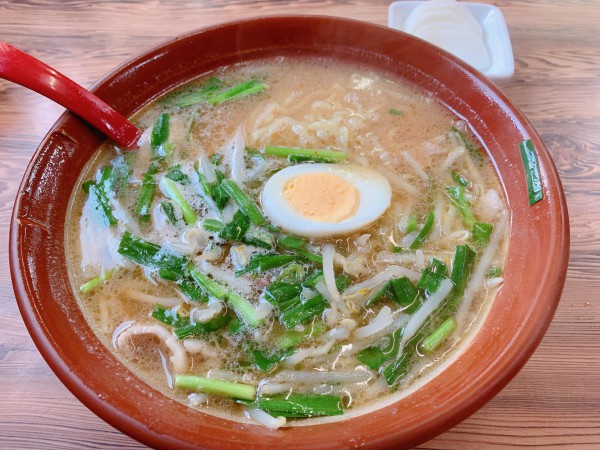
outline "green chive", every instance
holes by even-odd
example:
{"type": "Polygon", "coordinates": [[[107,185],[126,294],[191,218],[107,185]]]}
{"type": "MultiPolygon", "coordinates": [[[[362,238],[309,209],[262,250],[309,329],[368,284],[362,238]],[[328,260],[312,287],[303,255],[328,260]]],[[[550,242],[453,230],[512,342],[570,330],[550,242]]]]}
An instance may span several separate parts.
{"type": "Polygon", "coordinates": [[[489,242],[490,236],[493,230],[493,225],[489,223],[481,222],[474,222],[471,233],[473,242],[477,245],[481,247],[485,247],[489,242]]]}
{"type": "Polygon", "coordinates": [[[187,224],[191,225],[196,223],[198,219],[196,214],[188,202],[184,198],[174,181],[165,177],[161,179],[162,186],[168,195],[179,207],[182,211],[184,220],[187,224]]]}
{"type": "Polygon", "coordinates": [[[169,137],[169,114],[165,113],[161,113],[157,118],[152,129],[150,140],[151,148],[154,152],[155,156],[165,156],[165,151],[164,146],[167,141],[169,137]]]}
{"type": "Polygon", "coordinates": [[[450,130],[456,133],[471,156],[476,162],[481,163],[483,162],[483,156],[474,144],[467,138],[465,134],[453,126],[450,130]]]}
{"type": "Polygon", "coordinates": [[[301,247],[306,243],[306,239],[297,236],[291,235],[289,235],[277,241],[278,245],[289,248],[292,248],[297,249],[301,247]]]}
{"type": "Polygon", "coordinates": [[[428,354],[432,352],[440,346],[452,333],[456,327],[456,323],[455,318],[449,317],[432,333],[428,336],[421,342],[420,347],[424,354],[428,354]]]}
{"type": "Polygon", "coordinates": [[[434,223],[434,219],[435,219],[433,210],[431,211],[428,216],[424,225],[413,242],[411,243],[410,248],[412,250],[416,250],[421,247],[426,238],[428,237],[432,230],[434,223]]]}
{"type": "Polygon", "coordinates": [[[464,226],[471,229],[476,220],[466,196],[465,190],[463,186],[451,186],[446,188],[446,192],[458,210],[462,220],[464,226]]]}
{"type": "Polygon", "coordinates": [[[175,214],[175,210],[173,206],[170,202],[164,202],[160,203],[162,211],[164,212],[168,219],[171,224],[176,225],[177,221],[177,218],[175,214]]]}
{"type": "Polygon", "coordinates": [[[543,199],[543,189],[541,176],[537,157],[531,140],[529,139],[520,143],[519,146],[522,160],[525,172],[527,186],[530,206],[538,202],[543,199]]]}
{"type": "Polygon", "coordinates": [[[219,232],[226,226],[220,220],[214,219],[205,219],[202,221],[202,225],[205,230],[213,232],[219,232]]]}
{"type": "Polygon", "coordinates": [[[231,197],[241,210],[253,224],[258,226],[264,223],[265,219],[259,209],[233,180],[229,179],[224,179],[221,183],[221,185],[227,194],[231,197]]]}
{"type": "Polygon", "coordinates": [[[315,158],[319,159],[319,162],[325,161],[330,162],[339,162],[348,159],[348,153],[342,151],[319,149],[310,149],[279,146],[265,146],[261,153],[272,156],[285,157],[297,157],[310,159],[315,158]]]}
{"type": "Polygon", "coordinates": [[[468,187],[470,183],[469,182],[466,178],[464,178],[461,174],[454,170],[453,169],[451,173],[454,181],[458,184],[464,187],[468,187]]]}
{"type": "Polygon", "coordinates": [[[179,388],[203,392],[216,395],[253,401],[256,397],[256,387],[252,385],[212,379],[196,376],[176,374],[175,379],[175,386],[179,388]]]}
{"type": "Polygon", "coordinates": [[[261,397],[256,400],[255,406],[275,417],[282,416],[290,418],[305,418],[321,416],[331,416],[343,414],[343,410],[341,398],[337,396],[319,395],[286,394],[269,397],[261,397]]]}
{"type": "Polygon", "coordinates": [[[239,84],[231,88],[226,91],[208,98],[208,103],[212,104],[216,104],[237,99],[248,95],[261,92],[266,89],[266,85],[255,80],[250,80],[250,81],[239,84]]]}

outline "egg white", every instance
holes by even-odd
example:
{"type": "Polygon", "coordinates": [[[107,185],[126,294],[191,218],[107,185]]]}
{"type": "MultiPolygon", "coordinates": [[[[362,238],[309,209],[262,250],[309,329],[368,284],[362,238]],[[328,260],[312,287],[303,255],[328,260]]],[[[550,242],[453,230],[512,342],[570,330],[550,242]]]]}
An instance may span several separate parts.
{"type": "Polygon", "coordinates": [[[288,232],[298,235],[313,238],[319,238],[351,234],[372,224],[385,212],[390,205],[391,199],[391,188],[387,179],[381,174],[371,169],[351,164],[300,164],[287,167],[274,174],[264,185],[261,198],[263,209],[270,221],[279,226],[288,232]],[[332,223],[315,221],[295,211],[286,200],[283,193],[285,183],[293,177],[310,173],[327,173],[339,176],[354,186],[359,194],[359,203],[358,210],[353,216],[339,222],[332,223]]]}

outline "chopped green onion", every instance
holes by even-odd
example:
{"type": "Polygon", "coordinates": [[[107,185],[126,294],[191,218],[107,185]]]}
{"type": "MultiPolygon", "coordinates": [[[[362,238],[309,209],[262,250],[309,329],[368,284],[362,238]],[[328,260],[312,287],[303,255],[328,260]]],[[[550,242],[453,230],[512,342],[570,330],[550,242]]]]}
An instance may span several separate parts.
{"type": "Polygon", "coordinates": [[[408,217],[405,229],[405,233],[409,233],[417,230],[418,229],[418,225],[417,216],[414,214],[410,214],[408,217]]]}
{"type": "Polygon", "coordinates": [[[98,211],[101,222],[106,226],[111,226],[117,224],[117,220],[114,216],[110,207],[108,197],[105,191],[101,187],[96,184],[88,184],[88,190],[90,199],[95,202],[96,206],[93,208],[98,211]]]}
{"type": "Polygon", "coordinates": [[[208,393],[228,397],[253,401],[256,397],[256,387],[252,385],[213,379],[203,377],[188,375],[176,374],[175,379],[175,387],[208,393]]]}
{"type": "Polygon", "coordinates": [[[228,293],[229,293],[229,289],[226,287],[213,280],[206,275],[202,273],[195,268],[190,269],[190,274],[194,280],[212,296],[218,299],[225,299],[228,293]]]}
{"type": "Polygon", "coordinates": [[[400,110],[394,108],[390,108],[388,111],[389,114],[391,115],[400,116],[404,115],[404,112],[400,110]]]}
{"type": "Polygon", "coordinates": [[[267,301],[275,306],[280,307],[283,303],[287,302],[300,295],[303,288],[300,284],[293,284],[281,282],[273,282],[265,289],[265,293],[264,297],[267,301]]]}
{"type": "Polygon", "coordinates": [[[291,263],[283,268],[280,274],[272,282],[278,282],[294,284],[295,283],[300,283],[304,277],[305,272],[302,264],[295,263],[291,263]]]}
{"type": "Polygon", "coordinates": [[[86,294],[90,293],[105,281],[109,280],[112,276],[114,270],[109,270],[89,280],[81,285],[79,289],[81,293],[86,294]]]}
{"type": "Polygon", "coordinates": [[[368,305],[366,306],[371,305],[381,298],[381,297],[388,296],[388,289],[390,288],[391,284],[391,280],[387,280],[389,281],[384,282],[379,288],[375,289],[373,293],[369,296],[365,304],[368,305]]]}
{"type": "Polygon", "coordinates": [[[198,218],[196,214],[192,208],[182,195],[174,181],[165,177],[161,179],[162,187],[166,192],[171,199],[177,204],[182,211],[185,222],[190,225],[197,223],[198,218]]]}
{"type": "Polygon", "coordinates": [[[178,340],[182,340],[191,337],[204,335],[208,333],[219,331],[229,324],[231,320],[231,315],[223,315],[206,322],[200,322],[193,324],[189,323],[189,319],[185,321],[186,323],[174,328],[174,333],[178,340]]]}
{"type": "Polygon", "coordinates": [[[302,303],[286,310],[280,317],[282,324],[288,329],[295,327],[296,325],[304,323],[310,320],[317,315],[321,314],[329,305],[322,295],[318,294],[302,303]]]}
{"type": "Polygon", "coordinates": [[[219,220],[215,219],[205,219],[202,221],[202,225],[205,230],[213,232],[220,232],[225,226],[225,224],[219,220]]]}
{"type": "Polygon", "coordinates": [[[161,113],[157,118],[152,129],[150,140],[151,148],[154,152],[154,156],[166,156],[165,148],[165,144],[169,137],[169,120],[170,116],[166,113],[161,113]]]}
{"type": "Polygon", "coordinates": [[[241,210],[255,226],[261,225],[266,221],[259,209],[233,180],[229,179],[224,179],[221,183],[221,185],[227,194],[231,197],[241,210]]]}
{"type": "Polygon", "coordinates": [[[191,324],[189,317],[180,317],[176,309],[168,309],[158,304],[151,313],[152,317],[172,327],[176,337],[180,340],[195,336],[199,336],[218,331],[228,325],[231,320],[231,315],[223,315],[206,322],[191,324]]]}
{"type": "Polygon", "coordinates": [[[382,374],[386,380],[386,381],[389,386],[393,386],[403,377],[407,374],[412,355],[409,353],[404,353],[397,359],[393,361],[383,369],[382,374]]]}
{"type": "Polygon", "coordinates": [[[208,79],[207,83],[198,90],[179,97],[176,105],[181,108],[193,105],[200,102],[205,101],[221,87],[221,82],[218,78],[212,77],[208,79]]]}
{"type": "Polygon", "coordinates": [[[390,335],[386,337],[387,343],[384,347],[369,347],[363,350],[357,355],[357,359],[361,362],[366,365],[372,370],[376,371],[387,361],[394,358],[398,353],[402,335],[402,329],[400,328],[390,335]]]}
{"type": "Polygon", "coordinates": [[[296,236],[292,235],[288,235],[278,241],[277,244],[283,247],[297,249],[301,247],[306,243],[306,239],[296,236]]]}
{"type": "Polygon", "coordinates": [[[170,168],[166,174],[164,175],[168,178],[183,185],[185,185],[189,184],[190,180],[188,176],[180,170],[179,166],[175,166],[171,168],[170,168]]]}
{"type": "Polygon", "coordinates": [[[259,254],[252,257],[247,265],[242,269],[235,272],[235,276],[240,276],[248,272],[259,273],[275,268],[279,267],[298,260],[298,256],[294,255],[287,255],[259,254]]]}
{"type": "Polygon", "coordinates": [[[459,296],[463,294],[474,265],[476,253],[472,248],[467,245],[457,245],[455,251],[450,278],[454,285],[454,292],[459,296]]]}
{"type": "Polygon", "coordinates": [[[466,227],[471,229],[476,220],[465,194],[465,190],[463,186],[450,186],[446,188],[446,192],[458,210],[461,217],[463,223],[466,227]]]}
{"type": "Polygon", "coordinates": [[[79,289],[81,293],[86,294],[91,292],[103,282],[103,281],[101,276],[96,276],[80,286],[79,289]]]}
{"type": "Polygon", "coordinates": [[[204,293],[191,277],[188,277],[177,282],[176,284],[180,289],[191,301],[196,302],[203,302],[205,303],[209,301],[208,297],[204,293]]]}
{"type": "Polygon", "coordinates": [[[467,138],[465,134],[453,126],[450,130],[457,134],[460,139],[471,156],[476,162],[481,163],[483,162],[483,156],[474,144],[467,138]]]}
{"type": "Polygon", "coordinates": [[[250,226],[250,220],[245,216],[241,210],[238,210],[234,215],[232,221],[224,226],[219,232],[219,237],[230,240],[239,241],[241,242],[243,238],[250,226]]]}
{"type": "Polygon", "coordinates": [[[262,323],[262,320],[257,318],[256,311],[251,303],[228,287],[221,284],[211,279],[206,275],[200,272],[196,268],[192,268],[189,273],[195,281],[211,295],[218,299],[226,299],[238,316],[248,325],[252,327],[256,327],[262,323]]]}
{"type": "Polygon", "coordinates": [[[302,331],[292,330],[288,330],[282,333],[276,340],[276,346],[281,349],[285,350],[291,348],[312,337],[317,337],[325,332],[325,327],[322,322],[316,321],[307,327],[302,331]]]}
{"type": "Polygon", "coordinates": [[[456,323],[455,318],[449,317],[432,333],[423,340],[420,345],[421,350],[426,354],[430,353],[439,347],[443,341],[447,339],[452,333],[456,327],[456,323]]]}
{"type": "Polygon", "coordinates": [[[161,322],[173,327],[179,326],[182,322],[181,318],[175,309],[170,309],[165,307],[161,305],[157,305],[152,311],[151,316],[161,322]]]}
{"type": "Polygon", "coordinates": [[[407,314],[412,314],[418,309],[421,304],[421,301],[418,288],[406,277],[390,280],[390,287],[394,294],[391,298],[392,300],[400,305],[407,314]]]}
{"type": "Polygon", "coordinates": [[[272,249],[275,245],[275,239],[273,235],[267,231],[263,229],[255,227],[250,227],[243,238],[243,242],[252,245],[266,249],[272,249]]]}
{"type": "Polygon", "coordinates": [[[275,417],[281,416],[291,418],[305,418],[321,416],[331,416],[343,414],[342,400],[339,396],[321,395],[287,394],[269,397],[260,397],[256,399],[255,406],[259,409],[263,410],[275,417]]]}
{"type": "Polygon", "coordinates": [[[159,269],[158,274],[161,278],[175,282],[181,291],[193,302],[208,302],[208,298],[202,289],[191,276],[187,275],[182,277],[175,273],[164,269],[159,269]]]}
{"type": "Polygon", "coordinates": [[[291,147],[277,146],[265,146],[262,151],[263,154],[281,157],[295,157],[306,158],[303,160],[310,160],[317,159],[321,162],[339,162],[348,159],[348,153],[342,151],[319,149],[308,149],[291,147]]]}
{"type": "Polygon", "coordinates": [[[250,80],[250,81],[239,84],[231,88],[226,91],[216,95],[212,96],[207,99],[208,103],[212,104],[216,104],[237,99],[248,95],[261,92],[266,89],[266,85],[256,80],[250,80]]]}
{"type": "Polygon", "coordinates": [[[162,211],[164,212],[168,219],[171,224],[176,225],[177,221],[177,218],[175,214],[175,210],[173,206],[170,202],[164,202],[160,203],[162,211]]]}
{"type": "Polygon", "coordinates": [[[239,317],[248,325],[252,327],[256,327],[263,323],[261,319],[257,318],[255,309],[251,303],[247,300],[238,294],[230,290],[227,295],[227,300],[234,310],[239,317]]]}
{"type": "Polygon", "coordinates": [[[429,294],[436,292],[444,278],[447,276],[447,267],[445,263],[433,257],[430,264],[424,269],[418,282],[418,286],[429,294]]]}
{"type": "Polygon", "coordinates": [[[206,176],[203,174],[199,172],[197,172],[198,177],[203,190],[206,195],[214,199],[214,192],[213,185],[210,184],[207,180],[206,176]]]}
{"type": "Polygon", "coordinates": [[[403,248],[400,246],[394,245],[392,248],[392,252],[395,253],[401,253],[403,252],[403,248]]]}
{"type": "Polygon", "coordinates": [[[148,222],[150,218],[150,211],[153,199],[154,199],[156,187],[156,183],[153,176],[159,171],[159,163],[155,162],[152,162],[146,173],[145,172],[142,178],[142,184],[134,208],[135,213],[140,216],[140,221],[144,223],[148,222]]]}
{"type": "Polygon", "coordinates": [[[468,187],[470,183],[469,182],[466,178],[464,178],[461,174],[454,170],[453,169],[451,173],[454,181],[458,184],[464,187],[468,187]]]}
{"type": "Polygon", "coordinates": [[[166,269],[182,277],[185,273],[187,263],[187,259],[183,256],[173,252],[167,251],[160,246],[133,235],[126,230],[121,239],[117,252],[129,259],[143,266],[159,269],[166,269]]]}
{"type": "Polygon", "coordinates": [[[531,140],[529,139],[520,143],[519,146],[522,160],[525,172],[527,186],[530,206],[543,199],[543,192],[542,181],[537,157],[531,140]]]}
{"type": "Polygon", "coordinates": [[[110,167],[106,167],[97,173],[97,181],[89,180],[82,184],[82,188],[86,194],[90,197],[90,201],[94,202],[94,208],[98,213],[98,217],[102,224],[107,227],[117,224],[117,221],[112,212],[110,205],[108,193],[113,183],[113,169],[110,167]]]}
{"type": "Polygon", "coordinates": [[[435,219],[433,210],[431,211],[428,216],[425,223],[415,239],[411,244],[410,247],[411,250],[416,250],[421,247],[426,238],[428,237],[432,230],[434,223],[434,219],[435,219]]]}
{"type": "Polygon", "coordinates": [[[264,372],[268,372],[275,366],[280,362],[291,354],[291,348],[287,351],[281,352],[263,351],[253,347],[254,346],[250,346],[246,352],[253,364],[257,367],[264,372]]]}
{"type": "Polygon", "coordinates": [[[303,249],[299,248],[293,250],[290,250],[301,258],[315,263],[319,265],[323,265],[323,260],[321,255],[318,255],[303,249]]]}
{"type": "Polygon", "coordinates": [[[489,242],[490,236],[493,230],[493,225],[489,223],[481,222],[474,222],[471,233],[473,242],[477,245],[481,247],[485,247],[489,242]]]}
{"type": "MultiPolygon", "coordinates": [[[[314,272],[302,282],[302,286],[309,288],[314,288],[321,280],[325,280],[324,279],[323,271],[319,270],[314,272]]],[[[344,275],[342,276],[338,276],[335,280],[336,286],[339,292],[342,292],[345,288],[349,286],[351,280],[348,276],[344,275]]]]}

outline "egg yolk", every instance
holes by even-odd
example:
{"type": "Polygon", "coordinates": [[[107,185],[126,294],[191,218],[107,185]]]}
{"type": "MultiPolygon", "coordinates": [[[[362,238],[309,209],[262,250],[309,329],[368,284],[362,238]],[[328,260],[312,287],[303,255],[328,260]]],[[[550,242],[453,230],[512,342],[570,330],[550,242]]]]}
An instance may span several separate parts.
{"type": "Polygon", "coordinates": [[[360,196],[357,188],[341,177],[330,173],[307,173],[293,177],[286,181],[283,187],[283,196],[292,209],[302,216],[314,221],[332,223],[340,222],[351,217],[356,214],[360,201],[360,196]]]}

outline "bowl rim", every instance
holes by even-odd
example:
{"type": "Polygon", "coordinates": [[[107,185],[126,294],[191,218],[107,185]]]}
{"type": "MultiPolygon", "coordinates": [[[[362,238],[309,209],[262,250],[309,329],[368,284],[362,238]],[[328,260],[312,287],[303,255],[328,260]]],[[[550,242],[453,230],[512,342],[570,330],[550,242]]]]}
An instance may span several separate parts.
{"type": "MultiPolygon", "coordinates": [[[[569,227],[567,206],[559,176],[550,156],[539,135],[515,105],[493,84],[475,70],[448,53],[436,48],[434,52],[453,64],[467,79],[474,80],[517,118],[517,128],[532,140],[546,181],[552,188],[550,199],[558,216],[552,218],[555,230],[552,253],[556,257],[553,264],[545,263],[543,278],[557,281],[551,286],[539,286],[537,298],[545,294],[545,302],[533,306],[530,315],[537,318],[536,327],[524,328],[519,347],[507,347],[505,354],[511,358],[498,359],[471,381],[473,391],[451,399],[456,402],[454,415],[449,417],[437,411],[426,420],[403,429],[388,428],[386,436],[369,434],[368,441],[361,441],[361,435],[353,441],[345,439],[346,446],[363,444],[369,447],[410,447],[447,430],[473,413],[504,387],[524,365],[540,342],[548,327],[559,303],[566,274],[569,252],[569,227]]],[[[23,227],[27,225],[22,209],[24,199],[28,194],[28,180],[33,176],[43,149],[54,138],[54,132],[74,117],[67,111],[54,124],[32,157],[24,175],[14,204],[10,227],[9,255],[12,282],[18,305],[28,330],[44,359],[67,388],[92,411],[108,423],[140,441],[158,448],[194,448],[189,443],[167,436],[120,410],[110,401],[101,397],[88,383],[80,379],[72,369],[54,338],[40,320],[39,303],[33,303],[30,297],[35,284],[28,270],[27,255],[22,254],[20,243],[24,237],[23,227]]],[[[166,41],[129,59],[99,79],[92,88],[94,92],[109,85],[118,76],[131,69],[142,61],[170,46],[190,38],[209,34],[215,30],[252,25],[268,25],[278,21],[299,20],[317,22],[334,21],[339,24],[364,27],[392,34],[397,33],[425,48],[434,47],[426,42],[402,32],[359,20],[328,16],[304,15],[279,15],[238,20],[193,30],[166,41]]],[[[310,426],[311,430],[320,427],[330,428],[345,421],[330,424],[310,426]]],[[[235,429],[245,434],[253,428],[241,426],[235,429]]],[[[324,449],[337,441],[321,442],[324,449]]],[[[210,441],[207,445],[212,446],[216,441],[210,441]]]]}

